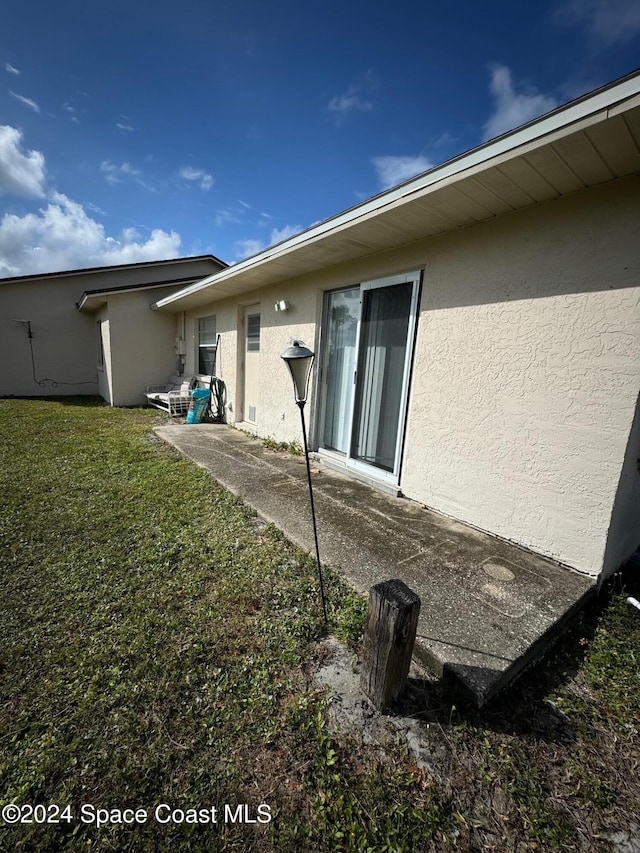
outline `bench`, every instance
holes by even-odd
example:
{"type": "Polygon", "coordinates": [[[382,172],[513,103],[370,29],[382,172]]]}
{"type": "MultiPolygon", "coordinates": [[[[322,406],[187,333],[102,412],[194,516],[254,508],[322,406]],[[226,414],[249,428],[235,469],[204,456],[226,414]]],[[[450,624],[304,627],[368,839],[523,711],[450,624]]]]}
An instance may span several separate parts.
{"type": "Polygon", "coordinates": [[[186,416],[191,398],[191,392],[198,383],[196,377],[186,378],[179,376],[172,376],[167,384],[161,385],[148,385],[145,392],[148,405],[166,411],[171,417],[186,416]]]}

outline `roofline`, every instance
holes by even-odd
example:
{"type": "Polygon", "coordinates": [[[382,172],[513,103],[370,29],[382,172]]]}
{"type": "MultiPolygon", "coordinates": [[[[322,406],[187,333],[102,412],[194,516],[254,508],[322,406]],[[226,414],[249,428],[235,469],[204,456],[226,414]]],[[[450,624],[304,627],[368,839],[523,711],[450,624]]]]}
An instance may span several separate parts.
{"type": "Polygon", "coordinates": [[[80,299],[76,304],[77,310],[82,310],[86,302],[92,298],[103,296],[115,295],[135,291],[139,291],[152,288],[157,288],[175,286],[188,282],[192,283],[201,279],[196,279],[191,275],[167,281],[157,282],[149,282],[131,285],[109,287],[111,288],[97,289],[84,291],[80,299]]]}
{"type": "Polygon", "coordinates": [[[604,112],[603,118],[607,118],[612,107],[640,95],[640,68],[630,73],[552,110],[542,116],[492,139],[400,184],[382,192],[248,258],[154,303],[151,308],[164,308],[215,283],[235,277],[245,271],[264,264],[285,253],[352,223],[363,217],[382,211],[387,206],[473,168],[481,167],[488,168],[493,159],[515,151],[526,144],[542,144],[544,138],[604,112]]]}
{"type": "Polygon", "coordinates": [[[187,261],[212,260],[226,269],[229,265],[212,254],[207,254],[196,256],[189,256],[152,261],[145,261],[133,263],[95,267],[90,267],[71,270],[32,274],[2,278],[0,276],[0,284],[25,281],[82,275],[114,270],[119,270],[158,266],[164,264],[172,264],[187,261]]]}

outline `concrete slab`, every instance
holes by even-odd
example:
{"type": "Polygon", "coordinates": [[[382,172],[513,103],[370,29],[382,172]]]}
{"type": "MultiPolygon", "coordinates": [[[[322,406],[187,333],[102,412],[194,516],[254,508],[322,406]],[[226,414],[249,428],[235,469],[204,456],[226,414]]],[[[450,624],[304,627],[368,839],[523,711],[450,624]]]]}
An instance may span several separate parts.
{"type": "MultiPolygon", "coordinates": [[[[339,569],[356,590],[366,595],[373,584],[393,578],[401,579],[422,598],[415,656],[456,687],[461,685],[479,707],[483,705],[542,653],[562,628],[564,622],[596,588],[593,579],[402,498],[387,495],[322,465],[313,464],[313,480],[321,559],[339,569]]],[[[172,424],[156,428],[156,433],[193,461],[210,471],[213,477],[256,509],[260,516],[277,525],[295,543],[311,553],[314,549],[304,458],[265,448],[261,441],[225,425],[206,424],[198,425],[172,424]]]]}

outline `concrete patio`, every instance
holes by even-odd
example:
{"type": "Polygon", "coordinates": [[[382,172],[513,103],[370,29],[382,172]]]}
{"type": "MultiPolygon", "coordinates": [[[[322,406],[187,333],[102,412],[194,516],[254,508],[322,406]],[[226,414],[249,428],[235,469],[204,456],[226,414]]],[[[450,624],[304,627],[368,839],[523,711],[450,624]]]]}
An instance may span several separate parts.
{"type": "MultiPolygon", "coordinates": [[[[421,597],[421,608],[414,656],[445,679],[461,685],[481,707],[528,665],[541,656],[569,618],[595,589],[595,580],[407,500],[388,495],[314,462],[313,467],[314,494],[322,562],[334,565],[356,590],[365,594],[374,583],[399,577],[421,597]]],[[[309,552],[314,549],[304,458],[266,448],[260,440],[224,425],[208,424],[196,425],[172,424],[155,428],[157,434],[210,473],[213,477],[252,506],[260,516],[280,527],[291,540],[309,552]]]]}

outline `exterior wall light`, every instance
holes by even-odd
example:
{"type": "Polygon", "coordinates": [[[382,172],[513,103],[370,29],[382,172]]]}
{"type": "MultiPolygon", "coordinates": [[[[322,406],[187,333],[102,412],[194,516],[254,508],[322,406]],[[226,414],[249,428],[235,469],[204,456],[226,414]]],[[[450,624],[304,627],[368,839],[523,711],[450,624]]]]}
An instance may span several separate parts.
{"type": "Polygon", "coordinates": [[[289,303],[285,300],[280,300],[275,303],[274,308],[275,312],[284,312],[288,311],[289,307],[289,303]]]}
{"type": "Polygon", "coordinates": [[[301,340],[292,339],[288,348],[282,353],[281,357],[287,365],[292,379],[294,390],[294,399],[300,410],[310,502],[318,574],[322,606],[325,624],[327,620],[327,614],[320,556],[311,476],[304,408],[307,399],[309,379],[315,355],[301,340]]]}

